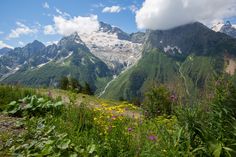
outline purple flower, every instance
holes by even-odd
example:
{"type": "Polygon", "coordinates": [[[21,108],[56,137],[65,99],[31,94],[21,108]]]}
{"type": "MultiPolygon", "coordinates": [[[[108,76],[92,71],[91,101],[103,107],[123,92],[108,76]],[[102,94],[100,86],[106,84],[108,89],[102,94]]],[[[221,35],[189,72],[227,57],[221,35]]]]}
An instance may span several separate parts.
{"type": "Polygon", "coordinates": [[[112,116],[111,119],[114,120],[118,117],[115,116],[112,116]]]}
{"type": "Polygon", "coordinates": [[[133,129],[132,128],[128,128],[128,132],[131,132],[133,129]]]}
{"type": "Polygon", "coordinates": [[[177,96],[174,94],[172,94],[170,98],[172,101],[176,101],[177,100],[177,96]]]}
{"type": "Polygon", "coordinates": [[[148,138],[148,139],[152,141],[156,141],[157,140],[157,136],[153,135],[149,135],[148,138]]]}

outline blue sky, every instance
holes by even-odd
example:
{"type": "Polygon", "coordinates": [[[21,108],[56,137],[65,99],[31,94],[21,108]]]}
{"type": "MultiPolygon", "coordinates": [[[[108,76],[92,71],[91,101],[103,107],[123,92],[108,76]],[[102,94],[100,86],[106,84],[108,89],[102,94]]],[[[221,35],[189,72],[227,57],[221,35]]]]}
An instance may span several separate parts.
{"type": "Polygon", "coordinates": [[[34,40],[38,40],[47,45],[57,41],[64,35],[68,34],[70,29],[81,30],[81,28],[86,29],[83,25],[84,22],[88,25],[88,29],[95,29],[91,26],[97,23],[95,21],[102,21],[119,27],[126,32],[130,33],[146,29],[165,29],[181,25],[194,20],[197,21],[202,21],[207,23],[218,17],[222,20],[230,19],[232,23],[236,23],[236,0],[231,0],[217,1],[219,4],[212,3],[212,0],[208,0],[207,3],[209,7],[205,8],[206,0],[198,0],[197,2],[192,0],[142,0],[1,0],[0,5],[0,48],[6,46],[17,47],[21,47],[34,40]],[[75,26],[82,23],[79,27],[75,26]],[[177,6],[176,10],[172,9],[177,6]],[[202,17],[202,15],[206,15],[206,17],[202,17]],[[147,2],[143,5],[144,1],[147,2]]]}
{"type": "Polygon", "coordinates": [[[62,35],[45,35],[43,32],[43,26],[53,24],[53,16],[58,16],[61,14],[57,12],[59,11],[67,13],[72,17],[77,16],[89,16],[93,14],[98,16],[98,20],[117,26],[121,28],[125,31],[129,33],[137,31],[137,27],[135,21],[135,13],[131,11],[131,5],[134,10],[134,6],[138,8],[143,2],[143,0],[78,0],[50,0],[46,1],[40,0],[5,0],[0,2],[0,22],[0,40],[9,45],[15,47],[24,45],[36,39],[45,43],[59,40],[62,35]],[[34,30],[30,33],[23,34],[18,37],[10,38],[9,39],[9,35],[12,30],[19,28],[19,24],[24,24],[27,28],[34,30]],[[112,6],[117,6],[121,7],[120,12],[111,13],[109,12],[103,12],[104,7],[110,7],[112,6]]]}

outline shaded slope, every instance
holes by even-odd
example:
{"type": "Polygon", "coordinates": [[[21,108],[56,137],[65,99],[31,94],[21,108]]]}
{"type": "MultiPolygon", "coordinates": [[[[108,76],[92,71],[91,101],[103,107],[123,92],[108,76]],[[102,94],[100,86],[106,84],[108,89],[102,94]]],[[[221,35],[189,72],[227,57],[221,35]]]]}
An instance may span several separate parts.
{"type": "Polygon", "coordinates": [[[59,81],[62,76],[70,76],[80,80],[80,82],[88,82],[92,87],[94,91],[102,87],[105,83],[111,79],[112,75],[106,64],[92,54],[90,52],[88,48],[83,44],[79,43],[67,42],[63,39],[59,44],[58,50],[59,52],[55,59],[33,69],[23,69],[18,71],[14,74],[6,78],[3,82],[6,83],[18,83],[33,86],[57,86],[59,81]]]}

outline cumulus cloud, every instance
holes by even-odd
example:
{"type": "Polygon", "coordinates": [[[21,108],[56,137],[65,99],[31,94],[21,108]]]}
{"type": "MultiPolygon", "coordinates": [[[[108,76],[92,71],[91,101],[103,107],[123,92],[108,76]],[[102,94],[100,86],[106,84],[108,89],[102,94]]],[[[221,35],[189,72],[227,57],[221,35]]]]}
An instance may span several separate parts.
{"type": "Polygon", "coordinates": [[[110,7],[106,7],[101,11],[104,13],[119,13],[123,8],[119,6],[112,6],[110,7]]]}
{"type": "Polygon", "coordinates": [[[4,47],[9,48],[13,48],[13,47],[7,44],[0,40],[0,48],[6,48],[4,47]]]}
{"type": "Polygon", "coordinates": [[[44,34],[47,35],[51,35],[56,34],[55,28],[51,25],[48,25],[44,26],[44,34]]]}
{"type": "Polygon", "coordinates": [[[221,19],[234,16],[236,15],[236,1],[234,0],[178,0],[145,0],[141,8],[136,13],[136,21],[138,28],[143,29],[159,29],[163,30],[168,29],[185,24],[197,21],[200,21],[206,23],[210,22],[216,19],[221,19]]]}
{"type": "Polygon", "coordinates": [[[79,32],[77,33],[82,34],[84,33],[89,34],[93,32],[98,30],[99,28],[99,23],[97,15],[90,15],[92,16],[85,17],[79,16],[71,18],[66,18],[62,16],[54,16],[54,23],[53,28],[58,34],[66,36],[71,34],[75,32],[79,32]]]}
{"type": "Polygon", "coordinates": [[[50,8],[49,4],[46,2],[44,3],[43,4],[43,8],[48,9],[50,8]]]}
{"type": "Polygon", "coordinates": [[[22,35],[33,34],[38,32],[39,31],[35,28],[31,28],[27,26],[20,22],[16,22],[17,27],[16,29],[12,29],[10,33],[7,38],[7,39],[16,38],[20,37],[22,35]]]}

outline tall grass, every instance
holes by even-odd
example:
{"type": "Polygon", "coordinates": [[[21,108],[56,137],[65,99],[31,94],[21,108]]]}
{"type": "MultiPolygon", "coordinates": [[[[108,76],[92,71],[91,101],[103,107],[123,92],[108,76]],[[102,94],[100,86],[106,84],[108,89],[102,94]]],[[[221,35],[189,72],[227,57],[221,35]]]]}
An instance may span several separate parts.
{"type": "Polygon", "coordinates": [[[229,95],[232,99],[232,92],[224,87],[216,88],[215,99],[207,104],[191,105],[184,107],[180,105],[174,108],[172,115],[160,115],[149,117],[127,117],[123,115],[123,109],[117,107],[120,114],[115,114],[111,109],[116,109],[116,107],[103,104],[104,108],[92,108],[86,104],[82,104],[78,106],[73,105],[73,100],[71,104],[61,108],[60,114],[51,112],[31,118],[25,118],[25,127],[27,131],[24,135],[19,137],[13,145],[13,148],[9,149],[16,153],[23,155],[54,156],[100,156],[116,157],[117,156],[138,156],[149,157],[156,156],[164,157],[200,156],[204,156],[225,157],[236,156],[235,152],[236,148],[236,122],[233,110],[229,107],[235,104],[228,99],[229,95]],[[18,150],[16,146],[20,146],[18,150]]]}
{"type": "Polygon", "coordinates": [[[28,88],[24,88],[20,86],[1,85],[0,86],[0,111],[4,110],[7,104],[8,104],[12,101],[14,101],[25,97],[28,96],[34,95],[36,93],[34,89],[28,88]]]}

